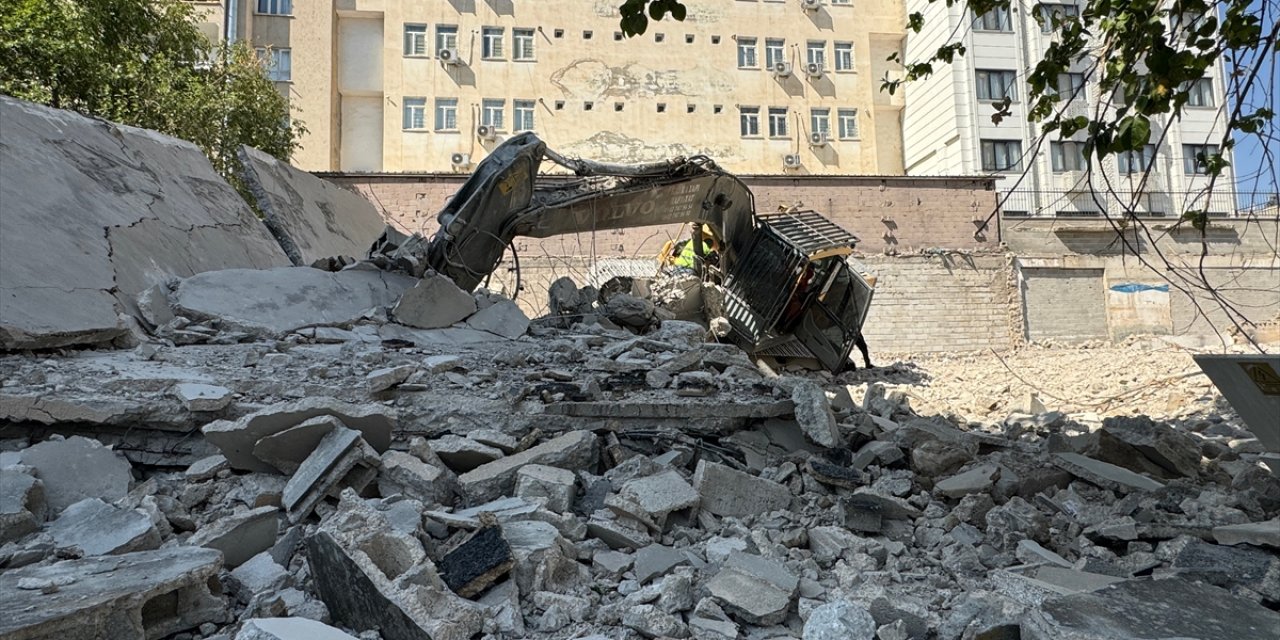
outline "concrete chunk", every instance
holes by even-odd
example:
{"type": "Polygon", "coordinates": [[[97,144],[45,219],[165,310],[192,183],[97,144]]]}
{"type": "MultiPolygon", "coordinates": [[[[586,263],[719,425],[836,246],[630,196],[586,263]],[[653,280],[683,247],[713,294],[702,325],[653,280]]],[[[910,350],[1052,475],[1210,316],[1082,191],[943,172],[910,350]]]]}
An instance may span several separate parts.
{"type": "Polygon", "coordinates": [[[476,312],[476,304],[473,296],[458,287],[446,276],[429,273],[403,293],[392,312],[392,316],[396,322],[412,327],[423,329],[434,329],[448,327],[465,319],[476,312]]]}
{"type": "Polygon", "coordinates": [[[47,509],[42,482],[18,467],[0,469],[0,545],[16,540],[39,529],[46,517],[47,509]]]}
{"type": "Polygon", "coordinates": [[[366,375],[366,383],[371,393],[378,393],[390,389],[403,382],[416,371],[416,367],[409,365],[377,369],[366,375]]]}
{"type": "Polygon", "coordinates": [[[634,555],[634,571],[637,582],[643,585],[651,580],[665,575],[672,569],[678,566],[689,563],[689,558],[686,553],[661,544],[653,544],[640,548],[634,555]]]}
{"type": "Polygon", "coordinates": [[[803,640],[876,640],[877,625],[869,610],[864,606],[845,600],[824,604],[812,611],[805,623],[803,630],[803,640]]]}
{"type": "Polygon", "coordinates": [[[529,464],[541,464],[574,470],[583,470],[594,465],[597,459],[597,437],[589,431],[572,431],[520,453],[490,462],[459,476],[459,481],[465,494],[472,503],[484,502],[512,492],[519,469],[529,464]]]}
{"type": "Polygon", "coordinates": [[[390,446],[392,429],[395,422],[387,407],[374,404],[349,404],[329,398],[315,397],[270,406],[233,421],[224,420],[212,422],[201,429],[205,437],[223,452],[231,466],[241,470],[276,473],[275,467],[253,456],[253,451],[259,440],[298,425],[317,416],[334,416],[346,427],[360,431],[364,440],[378,452],[384,451],[390,446]]]}
{"type": "Polygon", "coordinates": [[[829,401],[823,389],[817,384],[804,378],[794,386],[791,397],[795,405],[796,420],[808,438],[818,445],[830,448],[838,446],[842,439],[829,401]]]}
{"type": "Polygon", "coordinates": [[[457,491],[456,477],[439,468],[426,463],[411,454],[398,451],[387,451],[381,458],[382,470],[378,478],[378,487],[383,496],[390,496],[398,493],[427,504],[450,504],[457,491]]]}
{"type": "Polygon", "coordinates": [[[167,637],[211,621],[222,621],[226,606],[209,592],[209,582],[221,567],[220,554],[213,550],[184,547],[172,547],[115,556],[63,561],[50,565],[24,567],[0,573],[0,593],[4,594],[5,615],[0,616],[0,637],[41,639],[108,638],[115,640],[144,640],[167,637]],[[24,581],[39,581],[60,585],[51,593],[19,589],[18,584],[24,581]]]}
{"type": "Polygon", "coordinates": [[[530,464],[517,471],[516,495],[527,500],[544,499],[546,508],[557,513],[567,513],[572,507],[576,489],[576,475],[571,471],[545,465],[530,464]]]}
{"type": "Polygon", "coordinates": [[[245,184],[264,216],[264,222],[294,265],[308,265],[319,259],[340,256],[362,257],[387,226],[376,208],[364,197],[292,166],[252,147],[241,146],[237,154],[245,184]]]}
{"type": "Polygon", "coordinates": [[[720,464],[703,460],[699,462],[694,475],[694,486],[700,496],[700,507],[715,515],[736,517],[759,514],[770,511],[787,509],[792,501],[790,491],[783,485],[739,471],[720,464]]]}
{"type": "Polygon", "coordinates": [[[1051,460],[1057,466],[1078,477],[1101,487],[1127,493],[1131,491],[1155,491],[1164,487],[1162,483],[1115,465],[1097,460],[1075,453],[1064,452],[1054,454],[1051,460]]]}
{"type": "Polygon", "coordinates": [[[1248,523],[1215,527],[1212,531],[1214,537],[1219,544],[1228,545],[1250,544],[1260,546],[1266,546],[1276,549],[1280,549],[1280,517],[1264,522],[1248,523]]]}
{"type": "Polygon", "coordinates": [[[110,503],[125,496],[132,480],[131,466],[122,456],[95,440],[75,436],[64,440],[51,440],[40,443],[21,451],[21,464],[34,468],[37,476],[43,483],[50,516],[54,516],[72,504],[88,498],[100,498],[110,503]]]}
{"type": "Polygon", "coordinates": [[[189,411],[204,412],[220,411],[228,406],[234,397],[231,390],[221,386],[195,383],[179,383],[174,386],[173,393],[189,411]]]}
{"type": "Polygon", "coordinates": [[[306,518],[320,501],[327,496],[339,494],[342,489],[349,488],[359,491],[375,478],[380,462],[378,456],[354,429],[334,429],[327,434],[285,486],[281,500],[292,523],[296,523],[306,518]]]}
{"type": "Polygon", "coordinates": [[[260,618],[246,621],[234,640],[357,640],[357,638],[340,630],[317,621],[304,618],[260,618]]]}
{"type": "Polygon", "coordinates": [[[279,527],[278,508],[273,506],[264,506],[245,512],[218,519],[201,528],[186,541],[188,545],[215,549],[223,553],[224,563],[228,568],[234,568],[261,552],[272,548],[275,543],[279,527]]]}
{"type": "Polygon", "coordinates": [[[53,539],[58,548],[80,548],[85,556],[112,555],[154,549],[160,547],[161,537],[147,514],[140,510],[129,510],[110,505],[97,498],[91,498],[76,503],[66,508],[56,520],[50,523],[46,531],[53,539]]]}
{"type": "Polygon", "coordinates": [[[525,334],[530,324],[530,320],[514,301],[503,299],[477,312],[466,320],[466,325],[474,329],[485,331],[510,339],[515,339],[525,334]]]}
{"type": "Polygon", "coordinates": [[[276,562],[269,552],[264,551],[254,556],[231,571],[229,582],[232,592],[241,603],[248,604],[255,595],[279,590],[285,586],[290,575],[284,568],[276,562]]]}
{"type": "Polygon", "coordinates": [[[1001,473],[996,465],[980,465],[956,475],[943,479],[935,484],[935,490],[945,496],[955,499],[961,498],[972,493],[988,493],[1001,473]]]}
{"type": "Polygon", "coordinates": [[[337,418],[328,414],[308,419],[297,425],[259,439],[253,446],[252,453],[257,460],[268,464],[285,474],[293,474],[328,433],[335,429],[347,427],[337,418]]]}
{"type": "MultiPolygon", "coordinates": [[[[634,505],[641,510],[643,514],[634,514],[650,520],[659,528],[665,528],[668,517],[675,513],[688,511],[697,507],[701,499],[699,494],[676,470],[668,470],[654,475],[629,481],[622,485],[616,497],[626,504],[634,505]]],[[[606,499],[606,505],[618,512],[628,515],[627,509],[611,499],[606,499]]]]}
{"type": "Polygon", "coordinates": [[[729,557],[721,571],[707,583],[707,589],[724,607],[729,614],[743,623],[762,626],[777,624],[783,621],[791,609],[799,588],[799,580],[782,565],[762,557],[741,553],[733,553],[729,557]]]}
{"type": "Polygon", "coordinates": [[[455,435],[445,435],[428,443],[437,456],[453,471],[463,473],[473,470],[485,464],[503,457],[503,452],[497,448],[489,446],[475,440],[455,435]]]}

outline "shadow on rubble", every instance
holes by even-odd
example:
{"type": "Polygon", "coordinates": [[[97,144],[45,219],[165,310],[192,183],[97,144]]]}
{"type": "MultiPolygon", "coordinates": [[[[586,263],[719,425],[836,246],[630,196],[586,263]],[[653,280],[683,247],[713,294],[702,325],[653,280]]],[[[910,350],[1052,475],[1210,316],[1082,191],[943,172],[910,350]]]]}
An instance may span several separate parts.
{"type": "Polygon", "coordinates": [[[927,383],[931,378],[920,366],[911,362],[896,362],[886,365],[878,365],[869,369],[862,367],[847,370],[839,374],[835,379],[838,384],[853,384],[875,382],[916,385],[927,383]]]}

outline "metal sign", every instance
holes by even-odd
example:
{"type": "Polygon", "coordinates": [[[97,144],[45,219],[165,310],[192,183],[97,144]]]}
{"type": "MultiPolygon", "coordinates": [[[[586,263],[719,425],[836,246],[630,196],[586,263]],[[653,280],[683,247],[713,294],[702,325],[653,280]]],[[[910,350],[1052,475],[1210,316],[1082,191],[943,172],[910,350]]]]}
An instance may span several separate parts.
{"type": "Polygon", "coordinates": [[[1265,362],[1239,362],[1239,366],[1243,369],[1246,375],[1259,389],[1263,395],[1280,396],[1280,376],[1270,364],[1265,362]]]}

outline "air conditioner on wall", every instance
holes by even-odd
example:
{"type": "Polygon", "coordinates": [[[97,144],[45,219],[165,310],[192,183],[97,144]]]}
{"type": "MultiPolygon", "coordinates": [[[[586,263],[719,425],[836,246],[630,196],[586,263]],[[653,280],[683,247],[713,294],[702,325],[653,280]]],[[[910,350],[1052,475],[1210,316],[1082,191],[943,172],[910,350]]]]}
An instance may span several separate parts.
{"type": "Polygon", "coordinates": [[[800,154],[785,154],[783,157],[783,166],[787,169],[796,169],[800,168],[802,164],[800,154]]]}
{"type": "Polygon", "coordinates": [[[822,77],[824,70],[823,63],[811,62],[805,65],[805,70],[807,75],[812,78],[822,77]]]}
{"type": "Polygon", "coordinates": [[[773,74],[776,78],[785,78],[790,76],[792,72],[791,63],[780,61],[774,63],[771,70],[773,74]]]}
{"type": "Polygon", "coordinates": [[[808,12],[816,11],[821,8],[822,4],[821,0],[800,0],[800,2],[802,9],[808,12]]]}
{"type": "Polygon", "coordinates": [[[496,139],[497,135],[495,128],[489,125],[481,125],[477,127],[476,133],[478,138],[484,141],[492,141],[496,139]]]}
{"type": "Polygon", "coordinates": [[[809,143],[811,147],[818,147],[825,146],[828,142],[828,136],[826,132],[812,132],[809,137],[809,143]]]}
{"type": "Polygon", "coordinates": [[[457,65],[461,63],[457,49],[451,48],[443,48],[438,51],[438,58],[443,63],[450,66],[457,65]]]}
{"type": "Polygon", "coordinates": [[[470,167],[471,163],[470,155],[465,153],[456,152],[451,155],[450,162],[455,170],[466,169],[470,167]]]}

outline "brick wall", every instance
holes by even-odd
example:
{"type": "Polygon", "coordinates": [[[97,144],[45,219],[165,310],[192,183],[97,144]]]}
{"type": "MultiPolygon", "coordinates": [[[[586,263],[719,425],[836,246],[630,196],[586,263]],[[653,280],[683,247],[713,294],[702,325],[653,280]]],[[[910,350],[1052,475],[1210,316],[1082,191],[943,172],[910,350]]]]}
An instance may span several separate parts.
{"type": "Polygon", "coordinates": [[[1023,270],[1022,291],[1025,308],[1026,336],[1033,341],[1052,339],[1076,341],[1108,338],[1107,309],[1105,303],[1102,269],[1075,269],[1029,268],[1023,270]]]}

